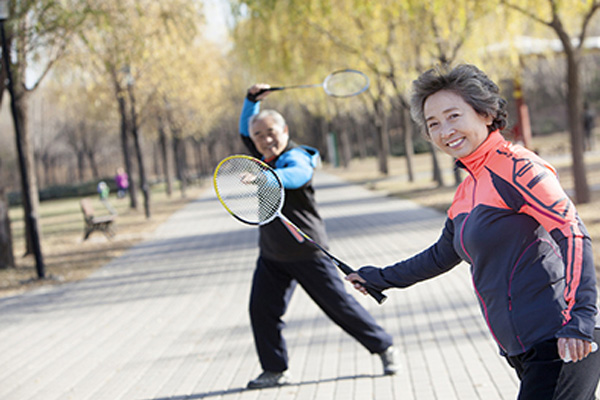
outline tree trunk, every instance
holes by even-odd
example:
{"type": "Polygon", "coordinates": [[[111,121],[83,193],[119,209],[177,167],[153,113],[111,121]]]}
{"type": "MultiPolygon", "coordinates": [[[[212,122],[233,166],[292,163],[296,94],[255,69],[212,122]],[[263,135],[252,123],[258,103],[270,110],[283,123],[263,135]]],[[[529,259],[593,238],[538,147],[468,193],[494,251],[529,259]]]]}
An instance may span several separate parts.
{"type": "Polygon", "coordinates": [[[180,182],[180,189],[182,198],[186,198],[187,180],[185,169],[183,142],[179,135],[178,131],[176,128],[173,132],[173,142],[172,140],[174,157],[176,167],[176,171],[177,177],[180,182]]]}
{"type": "Polygon", "coordinates": [[[414,158],[414,147],[412,137],[413,139],[413,127],[408,109],[404,108],[402,110],[402,116],[404,136],[404,144],[406,160],[408,182],[414,182],[414,172],[413,168],[414,158]]]}
{"type": "Polygon", "coordinates": [[[22,192],[26,233],[26,255],[33,254],[35,258],[36,271],[39,279],[45,278],[45,267],[41,247],[41,236],[39,222],[39,196],[35,171],[35,161],[32,147],[30,144],[30,138],[27,121],[27,92],[15,93],[15,87],[12,83],[11,77],[9,75],[10,89],[12,95],[11,104],[16,135],[17,147],[19,154],[21,177],[22,192]]]}
{"type": "Polygon", "coordinates": [[[437,183],[438,187],[440,187],[444,186],[444,184],[443,177],[438,158],[436,150],[434,145],[429,141],[428,143],[432,157],[433,180],[437,183]]]}
{"type": "Polygon", "coordinates": [[[79,183],[83,183],[85,180],[84,174],[85,168],[85,153],[81,150],[78,149],[76,152],[77,167],[78,177],[79,183]]]}
{"type": "Polygon", "coordinates": [[[99,179],[99,171],[95,153],[93,149],[90,149],[86,151],[87,158],[90,166],[92,170],[92,175],[95,180],[99,179]]]}
{"type": "Polygon", "coordinates": [[[140,178],[140,184],[143,195],[145,215],[147,219],[151,219],[150,202],[150,193],[148,181],[147,182],[145,167],[137,121],[137,115],[135,107],[135,98],[132,85],[128,85],[128,90],[130,102],[131,124],[131,131],[134,141],[135,151],[138,163],[138,171],[140,178]]]}
{"type": "Polygon", "coordinates": [[[385,175],[389,174],[388,160],[389,150],[389,139],[387,127],[387,119],[382,100],[378,99],[375,104],[376,134],[376,140],[379,172],[385,175]]]}
{"type": "Polygon", "coordinates": [[[346,127],[344,126],[341,131],[339,136],[340,140],[340,162],[342,167],[347,169],[350,164],[351,158],[352,157],[351,146],[348,131],[346,127]]]}
{"type": "Polygon", "coordinates": [[[584,158],[584,145],[582,119],[582,98],[580,92],[579,67],[580,53],[579,49],[569,52],[567,50],[567,101],[568,119],[570,132],[571,152],[572,158],[575,195],[575,202],[579,204],[588,203],[590,200],[590,192],[587,180],[586,169],[584,158]]]}
{"type": "Polygon", "coordinates": [[[130,209],[137,209],[138,204],[137,201],[137,192],[136,181],[134,177],[129,149],[128,122],[125,100],[118,85],[114,85],[116,86],[117,97],[119,110],[121,121],[120,127],[121,131],[121,143],[125,169],[129,179],[129,186],[128,190],[130,198],[130,209]]]}
{"type": "Polygon", "coordinates": [[[194,138],[193,137],[194,159],[194,163],[196,172],[195,175],[197,177],[202,177],[203,175],[203,159],[202,154],[201,141],[194,138]]]}
{"type": "Polygon", "coordinates": [[[356,121],[355,120],[353,126],[353,130],[356,141],[358,148],[359,159],[363,159],[367,158],[369,153],[368,150],[367,139],[365,133],[358,129],[356,121]]]}
{"type": "Polygon", "coordinates": [[[0,180],[0,269],[6,269],[15,267],[11,226],[9,215],[9,205],[5,190],[4,184],[0,180]]]}
{"type": "Polygon", "coordinates": [[[163,172],[166,182],[166,193],[169,198],[172,196],[172,188],[173,182],[168,160],[168,139],[165,131],[163,118],[159,116],[158,119],[158,126],[159,140],[162,162],[163,168],[163,172]]]}
{"type": "Polygon", "coordinates": [[[202,171],[203,176],[208,176],[212,175],[212,168],[213,164],[211,159],[210,158],[210,153],[208,147],[207,141],[203,138],[200,142],[201,153],[202,159],[202,171]]]}

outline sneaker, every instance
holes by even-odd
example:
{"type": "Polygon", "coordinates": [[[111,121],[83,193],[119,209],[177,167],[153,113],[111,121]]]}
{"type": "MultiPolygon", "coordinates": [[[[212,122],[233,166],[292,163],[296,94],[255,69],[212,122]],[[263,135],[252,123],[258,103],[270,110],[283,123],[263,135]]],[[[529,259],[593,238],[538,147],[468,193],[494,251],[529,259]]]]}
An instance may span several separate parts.
{"type": "Polygon", "coordinates": [[[396,350],[392,345],[384,351],[378,354],[381,358],[383,366],[384,375],[394,375],[399,371],[400,367],[397,361],[398,355],[396,350]]]}
{"type": "Polygon", "coordinates": [[[286,371],[280,372],[276,372],[264,371],[255,379],[250,381],[247,386],[248,389],[265,388],[281,386],[288,384],[289,380],[289,375],[286,371]]]}

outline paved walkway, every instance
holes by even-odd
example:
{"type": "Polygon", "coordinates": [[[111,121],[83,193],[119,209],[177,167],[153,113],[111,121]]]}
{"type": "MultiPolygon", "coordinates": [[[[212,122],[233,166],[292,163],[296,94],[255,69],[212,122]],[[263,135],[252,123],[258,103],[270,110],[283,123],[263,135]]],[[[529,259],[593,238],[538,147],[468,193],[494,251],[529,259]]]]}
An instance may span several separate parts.
{"type": "MultiPolygon", "coordinates": [[[[388,302],[381,306],[357,293],[361,301],[392,334],[401,353],[402,373],[394,377],[383,377],[379,358],[370,354],[326,318],[299,287],[286,318],[293,384],[282,388],[245,391],[246,382],[260,372],[254,350],[247,312],[247,303],[256,250],[257,231],[229,217],[210,191],[170,218],[149,241],[139,244],[86,280],[0,300],[0,400],[126,399],[153,400],[179,399],[358,399],[444,399],[514,399],[518,384],[514,374],[495,350],[477,307],[466,265],[461,265],[441,278],[403,290],[390,290],[388,302]]],[[[387,198],[344,183],[322,172],[317,176],[318,198],[330,234],[332,252],[352,265],[391,263],[426,247],[439,236],[444,216],[406,201],[387,198]]]]}

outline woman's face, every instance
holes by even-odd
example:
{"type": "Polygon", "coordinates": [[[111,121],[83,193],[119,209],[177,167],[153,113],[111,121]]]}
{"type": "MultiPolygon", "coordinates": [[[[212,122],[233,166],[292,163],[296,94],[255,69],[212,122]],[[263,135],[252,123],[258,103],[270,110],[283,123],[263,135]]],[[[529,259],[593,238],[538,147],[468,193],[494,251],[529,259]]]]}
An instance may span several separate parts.
{"type": "Polygon", "coordinates": [[[454,91],[442,90],[429,96],[425,101],[423,109],[428,133],[434,144],[443,151],[454,158],[462,158],[471,154],[484,142],[488,135],[488,127],[494,119],[490,116],[483,116],[479,114],[454,91]]]}

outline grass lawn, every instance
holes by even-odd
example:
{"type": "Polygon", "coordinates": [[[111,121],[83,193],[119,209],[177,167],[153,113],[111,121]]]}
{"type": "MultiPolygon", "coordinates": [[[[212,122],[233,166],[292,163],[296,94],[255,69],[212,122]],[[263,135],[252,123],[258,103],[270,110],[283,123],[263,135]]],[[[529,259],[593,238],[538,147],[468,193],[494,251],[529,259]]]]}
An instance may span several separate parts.
{"type": "MultiPolygon", "coordinates": [[[[151,218],[146,220],[141,193],[138,194],[138,209],[131,209],[129,198],[117,199],[115,194],[110,194],[109,201],[118,214],[115,224],[116,236],[110,241],[100,232],[93,232],[87,240],[83,242],[84,222],[78,198],[41,202],[40,208],[41,244],[47,279],[38,280],[33,256],[22,257],[25,252],[23,212],[21,207],[12,207],[10,213],[16,268],[0,270],[0,297],[4,297],[22,292],[38,286],[78,280],[84,278],[101,266],[118,256],[133,245],[151,236],[155,229],[174,212],[196,197],[210,186],[207,183],[189,186],[184,199],[179,191],[174,191],[170,199],[166,194],[165,186],[159,185],[151,190],[151,218]]],[[[91,200],[97,215],[105,215],[109,212],[96,195],[91,200]]]]}

